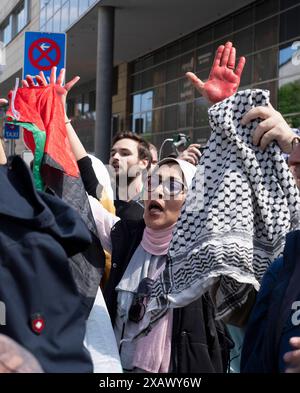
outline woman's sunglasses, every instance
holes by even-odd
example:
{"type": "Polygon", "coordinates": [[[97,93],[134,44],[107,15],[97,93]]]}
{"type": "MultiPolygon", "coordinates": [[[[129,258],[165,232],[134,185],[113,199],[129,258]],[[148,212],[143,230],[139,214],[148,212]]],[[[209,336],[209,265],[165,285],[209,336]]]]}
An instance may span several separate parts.
{"type": "Polygon", "coordinates": [[[153,174],[153,175],[149,176],[145,187],[146,191],[151,192],[153,192],[159,187],[157,186],[162,185],[164,195],[173,196],[174,196],[178,195],[184,191],[186,191],[186,187],[182,182],[177,179],[173,177],[169,177],[163,180],[161,175],[157,175],[153,174]]]}
{"type": "Polygon", "coordinates": [[[142,320],[145,314],[146,306],[146,302],[151,292],[152,285],[154,281],[152,279],[148,278],[144,278],[140,283],[138,287],[137,293],[134,296],[132,304],[129,310],[128,319],[132,322],[138,323],[142,320]]]}

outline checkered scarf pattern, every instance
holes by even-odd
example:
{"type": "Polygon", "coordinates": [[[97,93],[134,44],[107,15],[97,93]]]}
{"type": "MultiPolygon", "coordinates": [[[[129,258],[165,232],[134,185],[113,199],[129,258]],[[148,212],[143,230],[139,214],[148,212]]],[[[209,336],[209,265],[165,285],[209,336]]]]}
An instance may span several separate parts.
{"type": "Polygon", "coordinates": [[[266,106],[269,102],[269,92],[260,90],[244,90],[209,108],[210,125],[213,130],[198,167],[171,241],[166,268],[154,284],[147,309],[147,319],[150,325],[163,316],[168,308],[182,307],[192,302],[209,290],[213,296],[216,307],[216,317],[228,321],[235,311],[244,305],[250,291],[254,289],[258,292],[263,274],[274,259],[281,255],[285,241],[285,236],[289,231],[299,227],[299,194],[293,178],[277,144],[273,143],[264,151],[252,144],[252,135],[259,122],[256,120],[243,127],[239,121],[247,111],[256,106],[266,106]]]}

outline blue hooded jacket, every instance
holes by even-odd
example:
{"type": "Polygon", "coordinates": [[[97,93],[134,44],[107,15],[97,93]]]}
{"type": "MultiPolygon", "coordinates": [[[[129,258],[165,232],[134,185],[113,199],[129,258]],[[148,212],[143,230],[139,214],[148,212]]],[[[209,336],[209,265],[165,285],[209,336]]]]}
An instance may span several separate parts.
{"type": "Polygon", "coordinates": [[[58,198],[35,190],[30,172],[21,158],[15,157],[9,165],[0,166],[0,300],[2,307],[2,317],[0,321],[0,333],[9,336],[30,351],[37,358],[45,372],[74,373],[93,372],[91,357],[83,345],[86,317],[76,285],[71,272],[68,257],[84,250],[91,244],[91,238],[89,230],[76,211],[58,198]]]}
{"type": "Polygon", "coordinates": [[[241,372],[246,373],[269,373],[284,372],[286,367],[283,357],[285,353],[292,350],[288,340],[292,337],[300,335],[300,318],[297,318],[300,312],[296,310],[300,307],[300,231],[298,230],[287,234],[283,256],[274,261],[263,277],[262,284],[248,323],[242,351],[241,366],[241,372]]]}

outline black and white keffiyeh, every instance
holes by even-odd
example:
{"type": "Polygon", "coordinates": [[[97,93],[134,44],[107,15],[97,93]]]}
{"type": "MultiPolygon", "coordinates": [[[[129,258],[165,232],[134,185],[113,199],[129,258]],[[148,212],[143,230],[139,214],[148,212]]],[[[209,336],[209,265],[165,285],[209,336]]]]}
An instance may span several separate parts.
{"type": "Polygon", "coordinates": [[[176,227],[174,233],[165,270],[154,284],[147,309],[147,318],[150,324],[161,317],[168,308],[182,307],[197,299],[209,289],[212,294],[216,307],[217,317],[229,321],[232,314],[246,302],[249,292],[254,289],[258,292],[261,278],[272,261],[282,253],[287,232],[299,226],[299,194],[292,176],[277,144],[273,143],[264,151],[252,144],[252,134],[259,121],[253,121],[245,127],[239,123],[245,113],[255,106],[266,106],[269,102],[269,92],[260,90],[244,90],[209,108],[210,125],[213,131],[203,154],[176,227]]]}

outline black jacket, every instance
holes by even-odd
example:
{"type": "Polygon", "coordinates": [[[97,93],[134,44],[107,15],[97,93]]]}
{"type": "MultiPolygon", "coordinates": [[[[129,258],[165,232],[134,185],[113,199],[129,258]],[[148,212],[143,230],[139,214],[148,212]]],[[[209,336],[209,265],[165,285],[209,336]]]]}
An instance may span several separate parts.
{"type": "MultiPolygon", "coordinates": [[[[184,308],[174,309],[173,320],[171,367],[172,372],[189,373],[199,373],[222,372],[226,372],[229,362],[229,353],[232,343],[222,322],[216,321],[214,317],[214,308],[208,293],[184,308]]],[[[141,241],[145,224],[143,220],[137,221],[119,220],[111,230],[112,252],[112,267],[109,279],[104,291],[104,295],[113,325],[115,321],[117,306],[117,293],[115,289],[122,277],[136,249],[141,241]]]]}
{"type": "Polygon", "coordinates": [[[88,353],[83,346],[85,331],[85,315],[76,285],[70,270],[68,257],[86,249],[91,241],[90,232],[78,214],[58,198],[48,194],[36,192],[27,166],[19,157],[15,157],[9,166],[0,166],[0,298],[2,315],[5,304],[5,311],[0,320],[0,333],[9,336],[35,355],[45,372],[92,372],[92,363],[88,353]]]}

